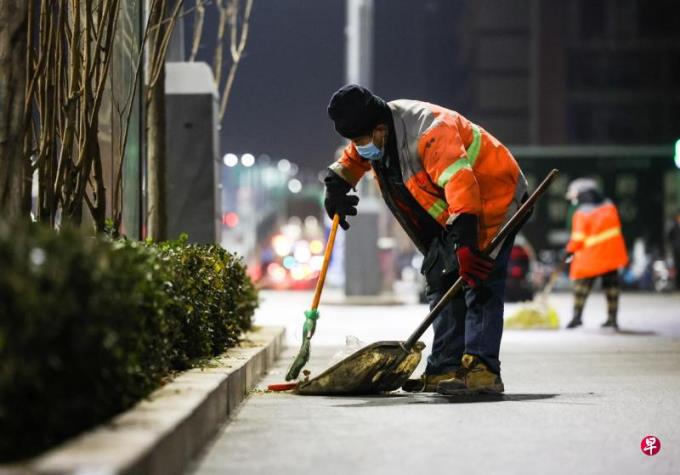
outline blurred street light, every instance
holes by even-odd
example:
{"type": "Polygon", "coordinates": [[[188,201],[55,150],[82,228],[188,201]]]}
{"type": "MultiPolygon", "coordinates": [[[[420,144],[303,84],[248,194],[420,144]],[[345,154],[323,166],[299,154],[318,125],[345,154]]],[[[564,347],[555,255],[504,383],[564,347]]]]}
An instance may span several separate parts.
{"type": "Polygon", "coordinates": [[[278,161],[277,166],[278,170],[282,173],[287,173],[290,171],[291,167],[291,163],[286,159],[282,159],[278,161]]]}
{"type": "Polygon", "coordinates": [[[241,156],[241,162],[244,167],[250,167],[254,165],[255,161],[255,156],[249,153],[247,153],[241,156]]]}
{"type": "Polygon", "coordinates": [[[302,233],[301,220],[296,216],[291,216],[287,224],[283,225],[281,228],[282,233],[290,239],[294,241],[298,240],[302,237],[302,233]]]}
{"type": "Polygon", "coordinates": [[[273,238],[272,242],[272,246],[276,254],[281,257],[288,255],[292,251],[293,247],[293,243],[287,236],[283,235],[278,235],[273,238]]]}
{"type": "Polygon", "coordinates": [[[267,272],[272,279],[276,282],[282,282],[286,277],[286,270],[282,266],[277,263],[272,262],[267,267],[267,272]]]}
{"type": "Polygon", "coordinates": [[[233,167],[237,165],[238,163],[238,158],[235,154],[231,153],[224,154],[223,161],[226,167],[233,167]]]}
{"type": "Polygon", "coordinates": [[[290,270],[297,266],[297,261],[295,257],[288,255],[290,256],[285,256],[283,259],[283,265],[286,269],[290,270]]]}
{"type": "Polygon", "coordinates": [[[235,228],[239,223],[239,217],[237,213],[233,212],[228,212],[223,215],[223,224],[230,228],[235,228]]]}
{"type": "Polygon", "coordinates": [[[299,193],[301,191],[302,187],[300,180],[293,178],[295,179],[291,179],[288,183],[288,187],[291,192],[295,194],[299,193]]]}
{"type": "Polygon", "coordinates": [[[323,256],[317,255],[312,257],[310,260],[310,266],[313,271],[318,271],[322,268],[324,259],[323,256]]]}
{"type": "Polygon", "coordinates": [[[309,245],[306,241],[300,241],[295,244],[293,254],[294,258],[299,262],[304,263],[308,263],[312,256],[309,245]]]}
{"type": "Polygon", "coordinates": [[[678,139],[675,144],[675,152],[674,161],[677,168],[680,169],[680,139],[678,139]]]}
{"type": "Polygon", "coordinates": [[[319,240],[312,240],[309,245],[310,249],[310,251],[314,254],[319,254],[324,250],[323,243],[319,240]]]}

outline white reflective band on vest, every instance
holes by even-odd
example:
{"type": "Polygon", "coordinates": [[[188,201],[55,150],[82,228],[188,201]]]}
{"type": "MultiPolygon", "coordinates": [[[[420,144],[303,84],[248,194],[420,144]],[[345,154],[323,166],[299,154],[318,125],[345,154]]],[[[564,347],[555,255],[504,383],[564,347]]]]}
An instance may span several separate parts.
{"type": "Polygon", "coordinates": [[[583,241],[586,237],[584,233],[580,232],[573,232],[570,238],[572,240],[577,242],[579,241],[583,241]]]}
{"type": "Polygon", "coordinates": [[[594,246],[600,243],[618,236],[622,233],[620,227],[614,227],[601,232],[595,235],[586,238],[584,242],[584,247],[589,247],[594,246]]]}

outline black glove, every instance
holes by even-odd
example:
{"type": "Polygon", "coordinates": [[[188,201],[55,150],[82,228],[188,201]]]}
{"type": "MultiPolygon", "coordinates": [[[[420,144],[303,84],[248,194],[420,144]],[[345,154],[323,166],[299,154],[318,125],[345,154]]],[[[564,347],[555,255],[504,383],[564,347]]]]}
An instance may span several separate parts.
{"type": "Polygon", "coordinates": [[[569,264],[573,259],[574,253],[566,249],[563,249],[557,252],[557,265],[560,265],[562,263],[569,264]]]}
{"type": "Polygon", "coordinates": [[[326,190],[324,204],[325,209],[329,217],[333,219],[336,212],[340,217],[339,225],[345,230],[349,229],[350,225],[346,220],[346,216],[352,216],[357,215],[357,211],[356,207],[359,201],[359,196],[348,194],[352,187],[347,182],[334,172],[329,169],[324,179],[326,190]]]}
{"type": "Polygon", "coordinates": [[[478,246],[478,217],[471,214],[460,214],[452,223],[446,227],[447,233],[447,240],[456,247],[466,246],[476,250],[478,246]]]}

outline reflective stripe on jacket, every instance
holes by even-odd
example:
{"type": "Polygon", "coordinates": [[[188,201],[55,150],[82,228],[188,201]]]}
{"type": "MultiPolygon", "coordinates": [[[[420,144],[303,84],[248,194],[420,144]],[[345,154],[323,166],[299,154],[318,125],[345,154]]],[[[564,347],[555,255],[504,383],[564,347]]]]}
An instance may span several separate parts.
{"type": "MultiPolygon", "coordinates": [[[[393,118],[399,161],[405,185],[418,204],[443,226],[452,222],[461,214],[473,214],[479,218],[478,236],[480,248],[484,247],[517,209],[527,189],[526,181],[517,163],[507,148],[488,132],[456,112],[425,102],[409,100],[396,100],[389,103],[393,118]]],[[[339,159],[330,168],[354,186],[371,167],[370,161],[362,159],[358,154],[354,145],[350,142],[339,159]]]]}
{"type": "Polygon", "coordinates": [[[595,277],[624,267],[628,262],[628,257],[621,229],[621,225],[616,206],[610,201],[606,200],[599,204],[585,204],[578,207],[572,218],[572,233],[567,247],[568,251],[575,254],[571,264],[570,275],[571,279],[581,279],[595,277]]]}

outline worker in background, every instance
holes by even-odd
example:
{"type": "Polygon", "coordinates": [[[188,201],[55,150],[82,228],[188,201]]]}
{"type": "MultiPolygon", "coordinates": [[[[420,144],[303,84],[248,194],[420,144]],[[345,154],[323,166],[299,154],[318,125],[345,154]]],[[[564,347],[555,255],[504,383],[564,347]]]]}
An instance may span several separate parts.
{"type": "Polygon", "coordinates": [[[343,229],[348,229],[347,216],[355,215],[358,196],[348,194],[366,172],[372,171],[387,205],[416,246],[425,256],[421,272],[425,275],[428,287],[427,298],[432,307],[460,274],[467,284],[464,292],[452,301],[434,322],[434,341],[425,372],[421,378],[408,380],[402,389],[407,391],[440,392],[444,394],[463,394],[473,392],[503,392],[499,354],[503,325],[503,306],[507,265],[514,238],[508,238],[489,259],[479,253],[519,207],[526,194],[526,181],[518,165],[508,150],[491,134],[453,110],[416,100],[398,100],[387,102],[361,86],[349,85],[338,90],[329,101],[328,112],[337,132],[350,141],[339,159],[331,165],[325,177],[326,191],[325,206],[329,217],[339,212],[343,229]]]}
{"type": "Polygon", "coordinates": [[[673,257],[673,263],[675,271],[675,286],[676,290],[680,291],[680,212],[676,212],[674,219],[668,236],[673,257]]]}
{"type": "Polygon", "coordinates": [[[594,180],[583,178],[572,181],[565,197],[578,207],[572,217],[571,235],[566,251],[573,256],[570,269],[570,277],[574,282],[574,302],[573,317],[566,328],[574,328],[582,325],[582,316],[584,305],[596,279],[600,278],[607,300],[608,316],[602,327],[611,327],[618,330],[617,315],[620,290],[619,283],[619,270],[628,264],[628,257],[621,229],[621,224],[616,206],[603,196],[594,180]]]}

